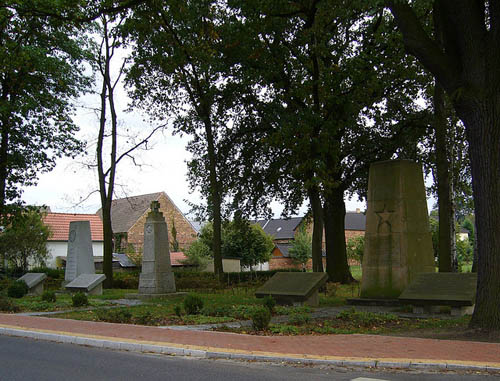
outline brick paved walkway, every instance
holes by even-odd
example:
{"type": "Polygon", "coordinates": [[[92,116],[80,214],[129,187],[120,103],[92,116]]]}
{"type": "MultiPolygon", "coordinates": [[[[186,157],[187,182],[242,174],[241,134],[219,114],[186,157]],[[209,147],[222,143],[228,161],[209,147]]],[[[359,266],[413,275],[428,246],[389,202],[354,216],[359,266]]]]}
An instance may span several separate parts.
{"type": "Polygon", "coordinates": [[[467,363],[481,363],[500,368],[500,344],[492,343],[396,337],[373,335],[335,335],[313,336],[257,336],[218,332],[196,331],[184,331],[161,328],[119,324],[4,314],[0,314],[0,327],[6,327],[30,330],[41,330],[66,335],[90,336],[112,340],[129,340],[151,342],[161,345],[169,344],[194,346],[206,350],[224,350],[253,353],[268,353],[319,358],[326,356],[347,358],[388,360],[395,361],[425,361],[436,363],[451,361],[467,363]]]}

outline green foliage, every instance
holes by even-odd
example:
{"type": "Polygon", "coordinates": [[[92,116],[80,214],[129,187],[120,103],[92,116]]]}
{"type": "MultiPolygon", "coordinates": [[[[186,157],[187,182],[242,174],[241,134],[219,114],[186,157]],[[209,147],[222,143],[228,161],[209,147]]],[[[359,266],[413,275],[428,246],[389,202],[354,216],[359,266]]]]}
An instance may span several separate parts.
{"type": "Polygon", "coordinates": [[[64,269],[52,268],[41,266],[43,267],[36,267],[30,268],[30,272],[35,273],[44,273],[46,274],[48,278],[55,279],[64,279],[65,271],[64,269]]]}
{"type": "Polygon", "coordinates": [[[271,314],[268,308],[264,307],[260,307],[254,311],[251,317],[252,321],[252,325],[253,329],[259,331],[266,330],[269,326],[269,324],[271,320],[271,314]]]}
{"type": "MultiPolygon", "coordinates": [[[[266,262],[270,259],[272,250],[274,246],[271,236],[267,235],[258,224],[252,224],[247,220],[236,218],[234,221],[223,223],[222,232],[222,256],[229,258],[239,258],[242,266],[251,266],[266,262]]],[[[202,227],[199,238],[190,247],[186,253],[188,259],[187,263],[201,266],[214,256],[211,248],[213,244],[213,226],[210,222],[202,227]]]]}
{"type": "Polygon", "coordinates": [[[311,318],[310,314],[306,313],[293,313],[289,316],[288,321],[289,324],[298,325],[304,325],[310,322],[311,318]]]}
{"type": "Polygon", "coordinates": [[[185,311],[186,311],[186,314],[191,315],[199,314],[203,308],[204,303],[202,298],[199,296],[195,294],[190,294],[185,297],[185,298],[183,302],[183,306],[185,311]]]}
{"type": "Polygon", "coordinates": [[[116,323],[130,323],[132,319],[132,314],[125,308],[113,308],[111,309],[99,309],[95,311],[97,316],[98,320],[107,322],[116,323]]]}
{"type": "Polygon", "coordinates": [[[88,298],[86,294],[82,292],[78,292],[72,295],[72,303],[73,307],[78,307],[87,306],[89,303],[88,298]]]}
{"type": "Polygon", "coordinates": [[[228,316],[233,316],[233,310],[232,306],[226,305],[212,305],[210,306],[205,306],[201,312],[202,315],[209,316],[221,317],[228,316]]]}
{"type": "Polygon", "coordinates": [[[374,325],[378,325],[398,320],[397,316],[393,314],[384,314],[361,311],[357,311],[354,307],[350,309],[342,311],[337,318],[341,320],[349,321],[350,323],[366,327],[374,325]]]}
{"type": "Polygon", "coordinates": [[[0,311],[5,312],[19,312],[20,308],[16,305],[9,299],[3,295],[0,294],[0,311]]]}
{"type": "Polygon", "coordinates": [[[0,251],[4,253],[6,258],[14,267],[27,271],[28,267],[31,263],[44,264],[49,255],[46,244],[47,240],[51,235],[50,228],[43,223],[42,214],[35,210],[27,210],[15,215],[5,230],[0,236],[0,251]]]}
{"type": "Polygon", "coordinates": [[[179,305],[175,305],[174,308],[174,312],[176,316],[181,317],[182,315],[182,307],[179,305]]]}
{"type": "Polygon", "coordinates": [[[10,285],[7,290],[7,295],[12,298],[21,298],[25,296],[28,293],[29,289],[26,283],[27,282],[25,282],[21,280],[17,280],[10,285]]]}
{"type": "Polygon", "coordinates": [[[51,290],[47,290],[43,292],[41,296],[42,301],[44,301],[54,303],[58,300],[57,299],[55,291],[51,290]]]}
{"type": "Polygon", "coordinates": [[[304,268],[308,261],[311,257],[312,253],[312,236],[302,227],[295,236],[291,246],[289,250],[290,256],[294,263],[301,264],[304,268]]]}
{"type": "Polygon", "coordinates": [[[113,272],[113,288],[122,289],[138,289],[139,279],[139,271],[133,272],[113,272]]]}
{"type": "Polygon", "coordinates": [[[364,235],[355,235],[357,236],[350,237],[347,241],[346,246],[346,250],[348,259],[352,259],[356,261],[360,264],[362,264],[362,262],[364,251],[364,235]]]}
{"type": "Polygon", "coordinates": [[[186,259],[182,261],[183,264],[195,266],[199,271],[205,269],[208,263],[211,259],[212,253],[209,246],[199,237],[195,242],[193,242],[185,253],[186,259]]]}
{"type": "MultiPolygon", "coordinates": [[[[0,23],[2,30],[0,37],[1,80],[10,86],[2,86],[2,97],[0,101],[0,126],[2,133],[1,150],[5,155],[0,162],[0,182],[5,188],[0,196],[2,200],[0,207],[4,207],[4,201],[11,201],[20,196],[21,187],[36,184],[39,173],[49,171],[54,168],[57,158],[63,156],[72,156],[81,151],[82,146],[75,137],[75,133],[78,129],[71,117],[74,109],[71,101],[89,87],[90,79],[85,74],[83,62],[89,56],[87,30],[66,19],[44,16],[42,12],[34,12],[29,8],[34,6],[32,2],[9,2],[4,3],[0,12],[0,23]]],[[[63,3],[52,0],[41,0],[36,2],[36,9],[53,10],[56,6],[62,15],[70,13],[79,5],[67,2],[63,3]]]]}
{"type": "Polygon", "coordinates": [[[276,306],[276,300],[270,295],[268,295],[263,298],[263,305],[269,310],[271,314],[274,312],[275,304],[276,306]]]}
{"type": "Polygon", "coordinates": [[[462,239],[457,239],[456,242],[457,257],[459,266],[470,263],[473,261],[473,247],[468,239],[460,240],[462,239]]]}

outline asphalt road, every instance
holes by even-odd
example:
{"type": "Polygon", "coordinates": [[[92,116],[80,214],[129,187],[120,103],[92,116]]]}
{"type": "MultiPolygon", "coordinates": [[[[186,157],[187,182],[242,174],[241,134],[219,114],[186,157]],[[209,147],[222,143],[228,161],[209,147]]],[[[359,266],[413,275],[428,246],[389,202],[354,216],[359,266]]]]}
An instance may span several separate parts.
{"type": "Polygon", "coordinates": [[[14,337],[0,336],[0,381],[30,380],[45,381],[68,380],[72,381],[89,380],[95,381],[104,380],[108,381],[113,380],[173,380],[177,381],[192,380],[242,381],[249,380],[285,380],[290,381],[301,380],[354,380],[358,381],[391,380],[498,380],[498,376],[473,374],[405,372],[375,372],[340,368],[283,366],[279,364],[237,362],[142,354],[116,351],[14,337]]]}

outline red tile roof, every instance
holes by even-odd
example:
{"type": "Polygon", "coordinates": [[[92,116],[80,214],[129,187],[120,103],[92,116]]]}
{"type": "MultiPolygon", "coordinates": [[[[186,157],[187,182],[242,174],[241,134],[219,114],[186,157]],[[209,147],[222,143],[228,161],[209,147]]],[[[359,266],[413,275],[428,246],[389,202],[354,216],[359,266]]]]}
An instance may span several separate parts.
{"type": "Polygon", "coordinates": [[[184,264],[180,261],[187,259],[187,258],[183,252],[170,252],[171,265],[174,266],[184,266],[184,264]]]}
{"type": "Polygon", "coordinates": [[[100,217],[96,214],[82,214],[60,213],[48,213],[43,219],[44,223],[50,227],[53,233],[49,241],[68,241],[69,227],[71,221],[90,221],[92,241],[103,241],[103,226],[100,217]]]}

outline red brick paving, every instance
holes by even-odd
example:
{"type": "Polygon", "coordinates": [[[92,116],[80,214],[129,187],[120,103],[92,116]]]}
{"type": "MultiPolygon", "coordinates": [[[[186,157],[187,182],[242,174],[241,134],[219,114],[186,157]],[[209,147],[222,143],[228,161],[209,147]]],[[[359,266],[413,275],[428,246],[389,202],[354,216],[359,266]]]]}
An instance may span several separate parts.
{"type": "Polygon", "coordinates": [[[313,336],[257,336],[218,332],[196,331],[184,331],[153,327],[62,319],[14,315],[10,314],[0,314],[0,324],[21,327],[70,333],[159,342],[250,351],[272,352],[283,354],[372,358],[387,359],[409,359],[453,361],[468,361],[500,363],[500,344],[494,343],[397,337],[373,335],[335,335],[313,336]]]}

